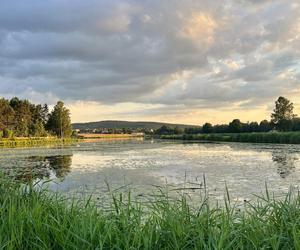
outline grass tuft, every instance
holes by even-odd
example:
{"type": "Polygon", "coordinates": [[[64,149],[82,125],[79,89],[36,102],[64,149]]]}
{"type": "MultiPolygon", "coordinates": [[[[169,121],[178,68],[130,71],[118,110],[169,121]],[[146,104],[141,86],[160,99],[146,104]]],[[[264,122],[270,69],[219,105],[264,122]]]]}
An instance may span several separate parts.
{"type": "Polygon", "coordinates": [[[104,210],[96,206],[90,198],[84,203],[74,200],[67,200],[60,195],[30,186],[20,185],[5,179],[1,179],[0,186],[0,249],[7,249],[300,249],[300,197],[298,192],[289,193],[285,199],[276,200],[268,193],[267,197],[259,197],[255,203],[247,203],[242,210],[227,202],[225,207],[212,207],[208,204],[206,199],[195,207],[189,205],[184,196],[175,201],[165,196],[161,195],[148,203],[143,205],[130,196],[114,195],[109,210],[104,210]]]}

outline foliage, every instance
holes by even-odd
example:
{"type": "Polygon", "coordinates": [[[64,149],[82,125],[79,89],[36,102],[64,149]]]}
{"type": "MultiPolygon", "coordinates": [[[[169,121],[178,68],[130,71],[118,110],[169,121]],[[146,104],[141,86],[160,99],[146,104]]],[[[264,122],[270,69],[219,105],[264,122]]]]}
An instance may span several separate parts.
{"type": "Polygon", "coordinates": [[[185,128],[184,131],[185,134],[196,134],[201,133],[202,129],[201,127],[192,127],[188,128],[185,128]]]}
{"type": "Polygon", "coordinates": [[[63,137],[70,137],[72,134],[72,129],[70,115],[70,111],[65,107],[63,102],[59,101],[58,101],[53,110],[50,114],[47,123],[46,127],[56,135],[62,138],[63,137]]]}
{"type": "Polygon", "coordinates": [[[160,137],[163,139],[189,140],[212,141],[236,142],[264,143],[270,143],[293,144],[300,144],[300,132],[258,132],[254,133],[224,133],[202,134],[195,134],[173,135],[164,135],[160,137]]]}
{"type": "Polygon", "coordinates": [[[112,195],[113,201],[108,209],[101,209],[86,196],[86,202],[66,199],[56,193],[52,194],[42,189],[36,189],[32,186],[26,187],[3,180],[0,183],[0,248],[5,249],[126,249],[299,249],[300,245],[300,199],[299,194],[290,192],[284,199],[274,200],[267,190],[265,196],[258,197],[256,201],[245,203],[241,209],[225,199],[224,206],[210,206],[206,197],[197,205],[189,205],[187,197],[183,196],[177,200],[170,199],[166,194],[162,193],[147,203],[132,199],[129,195],[112,195]]]}
{"type": "Polygon", "coordinates": [[[0,141],[0,147],[11,147],[9,148],[22,147],[40,146],[49,145],[60,145],[74,143],[78,141],[78,139],[76,138],[65,138],[61,139],[56,137],[24,137],[20,138],[16,137],[12,137],[8,138],[2,138],[0,141]]]}
{"type": "MultiPolygon", "coordinates": [[[[35,105],[31,103],[27,100],[21,100],[16,97],[9,100],[3,99],[5,98],[0,99],[0,129],[1,137],[10,138],[14,136],[19,137],[43,137],[48,135],[48,132],[45,127],[48,121],[49,111],[47,104],[42,105],[40,104],[35,105]]],[[[65,136],[71,135],[68,126],[67,132],[65,132],[65,136]]],[[[69,120],[69,113],[67,113],[69,120]]]]}
{"type": "Polygon", "coordinates": [[[13,126],[14,122],[14,118],[15,114],[13,108],[10,106],[9,101],[3,98],[1,99],[0,100],[0,128],[1,130],[5,129],[10,128],[13,126]]]}
{"type": "Polygon", "coordinates": [[[242,130],[242,124],[240,120],[239,119],[235,119],[230,123],[229,124],[229,132],[234,133],[240,133],[242,130]]]}
{"type": "MultiPolygon", "coordinates": [[[[178,128],[176,131],[176,128],[172,128],[165,125],[163,125],[163,126],[155,131],[155,134],[161,135],[176,134],[180,134],[177,132],[179,132],[178,128]]],[[[181,130],[181,133],[183,133],[183,130],[181,130]]]]}
{"type": "Polygon", "coordinates": [[[6,128],[4,129],[3,130],[3,138],[12,138],[13,136],[13,131],[6,128]]]}
{"type": "Polygon", "coordinates": [[[275,125],[278,130],[286,131],[291,130],[292,126],[292,120],[296,117],[293,113],[294,106],[293,105],[287,98],[283,97],[279,97],[277,101],[275,103],[275,108],[272,114],[271,115],[272,120],[271,120],[275,125]]]}
{"type": "MultiPolygon", "coordinates": [[[[259,131],[262,132],[267,132],[272,130],[273,128],[272,124],[268,121],[266,120],[264,120],[260,122],[259,127],[259,131]]],[[[256,131],[251,131],[254,132],[258,132],[256,131]]]]}
{"type": "Polygon", "coordinates": [[[27,100],[21,100],[15,97],[10,100],[0,99],[0,128],[3,132],[3,137],[8,138],[12,135],[20,137],[35,136],[43,136],[47,134],[44,128],[44,122],[48,114],[40,105],[35,105],[31,103],[27,100]]]}
{"type": "Polygon", "coordinates": [[[202,133],[207,133],[205,134],[212,133],[213,132],[213,128],[212,124],[208,123],[205,123],[202,128],[202,133]]]}

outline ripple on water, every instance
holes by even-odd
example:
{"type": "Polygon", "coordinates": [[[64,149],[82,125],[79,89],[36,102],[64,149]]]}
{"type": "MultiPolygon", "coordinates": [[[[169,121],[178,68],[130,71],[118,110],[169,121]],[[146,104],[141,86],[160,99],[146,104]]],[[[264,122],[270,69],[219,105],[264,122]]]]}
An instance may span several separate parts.
{"type": "MultiPolygon", "coordinates": [[[[154,190],[153,186],[164,186],[167,182],[169,186],[181,187],[192,184],[199,187],[203,182],[203,176],[205,174],[208,192],[217,200],[224,198],[225,184],[233,197],[236,201],[247,199],[254,193],[259,193],[263,191],[267,181],[270,191],[279,194],[288,190],[291,184],[297,188],[300,180],[300,147],[295,145],[248,144],[234,143],[212,143],[208,144],[194,143],[185,144],[177,142],[157,141],[134,141],[109,141],[93,143],[86,143],[78,145],[65,147],[53,147],[22,149],[0,149],[0,169],[10,175],[14,174],[19,178],[25,181],[44,179],[53,179],[49,186],[62,192],[75,192],[83,187],[90,192],[100,193],[107,188],[107,181],[114,188],[125,186],[132,188],[137,194],[143,194],[154,190]]],[[[191,189],[191,195],[194,195],[196,189],[191,189]]]]}

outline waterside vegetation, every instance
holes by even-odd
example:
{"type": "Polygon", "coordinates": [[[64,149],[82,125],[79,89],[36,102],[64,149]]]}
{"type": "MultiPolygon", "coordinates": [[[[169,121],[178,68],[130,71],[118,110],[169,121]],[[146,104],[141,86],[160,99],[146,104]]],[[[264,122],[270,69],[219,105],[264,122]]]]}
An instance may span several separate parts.
{"type": "Polygon", "coordinates": [[[284,199],[275,200],[267,191],[265,196],[259,198],[251,203],[246,203],[240,208],[229,202],[229,193],[223,207],[210,206],[206,196],[198,206],[191,206],[184,196],[177,200],[173,200],[162,194],[147,203],[141,203],[129,196],[112,195],[112,203],[108,209],[99,208],[88,196],[85,201],[68,200],[57,194],[50,193],[42,189],[35,189],[32,185],[26,186],[6,180],[1,180],[0,185],[0,245],[2,249],[134,249],[300,249],[300,233],[300,197],[298,192],[291,192],[284,199]]]}
{"type": "Polygon", "coordinates": [[[5,148],[26,147],[34,147],[38,146],[55,145],[60,145],[76,143],[81,141],[80,139],[76,138],[69,137],[69,138],[49,137],[21,137],[23,138],[18,137],[15,137],[11,138],[2,138],[0,141],[0,148],[5,148]]]}
{"type": "Polygon", "coordinates": [[[262,132],[258,133],[223,133],[201,134],[184,134],[162,135],[160,137],[161,139],[178,140],[198,141],[231,142],[237,142],[260,143],[266,143],[289,144],[300,144],[300,132],[262,132]]]}
{"type": "Polygon", "coordinates": [[[77,137],[78,139],[82,139],[86,140],[91,139],[120,139],[125,138],[123,139],[130,138],[137,138],[144,137],[144,133],[133,133],[115,134],[104,134],[88,133],[84,133],[82,134],[78,134],[77,137]]]}

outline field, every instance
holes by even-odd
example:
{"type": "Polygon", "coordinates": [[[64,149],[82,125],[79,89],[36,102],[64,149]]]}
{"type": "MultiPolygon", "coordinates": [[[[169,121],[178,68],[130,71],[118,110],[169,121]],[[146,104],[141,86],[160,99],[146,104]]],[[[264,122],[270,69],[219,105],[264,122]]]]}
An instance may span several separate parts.
{"type": "Polygon", "coordinates": [[[184,196],[177,200],[172,200],[162,193],[152,200],[144,204],[127,196],[113,195],[111,206],[105,210],[98,207],[88,197],[83,201],[67,200],[57,194],[50,193],[45,190],[34,190],[33,185],[25,187],[1,178],[0,187],[0,249],[7,249],[161,249],[300,249],[300,198],[298,193],[290,193],[281,200],[274,200],[267,191],[265,197],[258,197],[256,202],[250,204],[246,203],[240,209],[226,200],[224,206],[218,207],[212,207],[208,205],[208,197],[204,198],[202,202],[196,206],[190,206],[184,196]]]}
{"type": "Polygon", "coordinates": [[[263,143],[267,143],[290,144],[300,144],[300,132],[268,132],[266,133],[262,132],[257,133],[228,133],[220,134],[217,133],[213,134],[194,134],[172,135],[163,135],[160,137],[161,139],[184,140],[194,140],[211,141],[234,142],[242,142],[263,143]]]}

